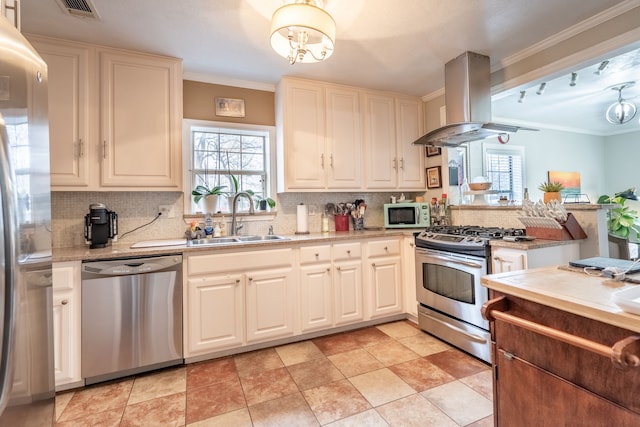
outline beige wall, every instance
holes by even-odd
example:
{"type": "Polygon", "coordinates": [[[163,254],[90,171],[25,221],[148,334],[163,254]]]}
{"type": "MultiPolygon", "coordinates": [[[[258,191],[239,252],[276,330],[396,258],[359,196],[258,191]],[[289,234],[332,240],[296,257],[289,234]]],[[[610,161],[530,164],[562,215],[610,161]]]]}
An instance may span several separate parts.
{"type": "Polygon", "coordinates": [[[183,117],[189,119],[206,120],[260,125],[275,126],[274,92],[219,85],[193,81],[183,80],[183,117]],[[233,117],[215,116],[215,97],[223,97],[237,99],[243,99],[245,103],[245,117],[241,118],[233,117]]]}

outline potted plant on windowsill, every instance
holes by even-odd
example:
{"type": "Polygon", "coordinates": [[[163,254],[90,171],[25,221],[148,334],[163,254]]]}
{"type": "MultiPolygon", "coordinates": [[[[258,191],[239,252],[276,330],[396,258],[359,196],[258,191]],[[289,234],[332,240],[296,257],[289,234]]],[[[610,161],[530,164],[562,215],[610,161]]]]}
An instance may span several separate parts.
{"type": "Polygon", "coordinates": [[[560,192],[564,187],[561,182],[542,182],[537,188],[544,192],[544,203],[548,203],[552,200],[558,200],[560,203],[562,200],[560,192]]]}
{"type": "Polygon", "coordinates": [[[276,204],[275,200],[269,197],[267,197],[255,196],[255,204],[256,208],[262,211],[265,211],[269,206],[269,209],[273,209],[276,205],[276,204]]]}
{"type": "Polygon", "coordinates": [[[217,207],[218,197],[225,194],[224,190],[227,186],[215,186],[211,187],[204,185],[197,185],[192,191],[193,200],[196,204],[200,202],[201,199],[204,199],[204,207],[205,213],[214,213],[217,211],[217,207]]]}

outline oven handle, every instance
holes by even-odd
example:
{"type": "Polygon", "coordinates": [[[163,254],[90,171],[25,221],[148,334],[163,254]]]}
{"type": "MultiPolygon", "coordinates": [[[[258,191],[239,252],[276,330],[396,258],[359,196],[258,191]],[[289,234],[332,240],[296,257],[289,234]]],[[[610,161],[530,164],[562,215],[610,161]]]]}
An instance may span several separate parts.
{"type": "Polygon", "coordinates": [[[482,337],[478,335],[472,334],[465,330],[454,325],[449,324],[441,320],[431,316],[427,315],[423,313],[421,314],[428,317],[432,320],[454,331],[462,334],[468,337],[473,341],[484,344],[488,341],[482,337]]]}
{"type": "Polygon", "coordinates": [[[451,262],[469,267],[474,268],[483,269],[484,265],[472,262],[466,261],[462,261],[462,260],[444,255],[436,255],[431,253],[427,253],[418,249],[416,249],[417,252],[424,255],[440,260],[451,262]]]}

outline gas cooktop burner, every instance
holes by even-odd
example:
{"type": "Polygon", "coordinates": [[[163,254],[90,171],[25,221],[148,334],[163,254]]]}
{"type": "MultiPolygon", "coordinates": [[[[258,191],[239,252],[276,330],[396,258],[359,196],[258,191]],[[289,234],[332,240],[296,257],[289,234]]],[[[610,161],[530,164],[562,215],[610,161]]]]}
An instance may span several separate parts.
{"type": "Polygon", "coordinates": [[[525,229],[492,227],[470,226],[432,226],[426,228],[425,231],[429,233],[450,235],[467,236],[473,236],[491,239],[500,239],[506,236],[525,236],[525,229]]]}

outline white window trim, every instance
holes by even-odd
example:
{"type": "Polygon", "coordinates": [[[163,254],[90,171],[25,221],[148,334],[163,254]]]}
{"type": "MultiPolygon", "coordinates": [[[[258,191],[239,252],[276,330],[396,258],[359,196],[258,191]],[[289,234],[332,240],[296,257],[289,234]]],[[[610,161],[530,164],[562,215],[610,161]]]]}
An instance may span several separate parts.
{"type": "Polygon", "coordinates": [[[185,215],[192,215],[196,213],[191,211],[191,169],[192,161],[191,132],[191,127],[203,127],[223,129],[231,129],[245,131],[268,132],[269,136],[269,142],[265,148],[266,153],[268,160],[266,167],[266,173],[268,181],[267,190],[270,197],[275,198],[277,189],[276,184],[276,157],[275,153],[276,141],[276,134],[274,126],[270,126],[247,124],[201,120],[189,119],[183,119],[183,156],[183,177],[182,181],[184,209],[185,215]]]}
{"type": "Polygon", "coordinates": [[[484,175],[488,175],[487,158],[488,153],[492,154],[517,155],[521,157],[522,161],[522,181],[523,193],[526,186],[526,169],[525,148],[524,146],[512,145],[507,146],[502,144],[484,143],[482,145],[483,173],[484,175]]]}

